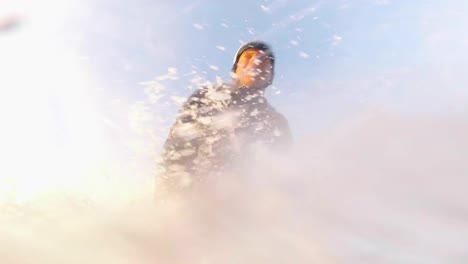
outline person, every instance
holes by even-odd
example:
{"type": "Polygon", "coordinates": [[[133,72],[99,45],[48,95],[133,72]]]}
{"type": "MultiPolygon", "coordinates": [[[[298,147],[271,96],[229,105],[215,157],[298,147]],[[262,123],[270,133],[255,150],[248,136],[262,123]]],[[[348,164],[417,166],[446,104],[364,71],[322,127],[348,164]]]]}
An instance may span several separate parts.
{"type": "Polygon", "coordinates": [[[246,173],[239,168],[249,167],[253,157],[255,146],[261,145],[272,151],[282,152],[291,144],[291,134],[287,119],[270,105],[265,97],[265,89],[273,83],[275,58],[271,47],[266,43],[259,41],[251,41],[241,46],[235,55],[232,70],[232,82],[214,86],[201,87],[186,100],[178,114],[176,120],[169,133],[160,158],[157,194],[161,197],[169,194],[178,195],[202,189],[226,175],[241,174],[246,173]]]}

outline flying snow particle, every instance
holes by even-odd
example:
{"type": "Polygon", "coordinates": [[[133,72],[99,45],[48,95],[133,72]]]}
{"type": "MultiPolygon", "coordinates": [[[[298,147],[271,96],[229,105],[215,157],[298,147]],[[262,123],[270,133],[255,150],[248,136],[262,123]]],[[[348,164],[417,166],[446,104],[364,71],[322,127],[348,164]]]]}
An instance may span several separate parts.
{"type": "Polygon", "coordinates": [[[159,99],[163,97],[164,95],[162,92],[167,89],[162,84],[156,81],[155,81],[148,85],[147,84],[144,90],[148,97],[150,103],[154,104],[159,102],[159,99]]]}
{"type": "Polygon", "coordinates": [[[173,67],[169,67],[168,69],[168,73],[164,75],[156,77],[155,78],[156,81],[172,80],[176,80],[180,78],[177,75],[177,68],[173,67]]]}
{"type": "Polygon", "coordinates": [[[209,68],[215,71],[218,71],[220,69],[218,67],[214,65],[210,65],[209,68]]]}
{"type": "Polygon", "coordinates": [[[195,23],[194,25],[193,23],[193,27],[198,30],[203,30],[204,28],[204,26],[200,24],[195,23]]]}
{"type": "Polygon", "coordinates": [[[299,44],[298,41],[294,40],[291,40],[290,43],[295,46],[297,46],[299,44]]]}
{"type": "Polygon", "coordinates": [[[175,96],[171,96],[171,98],[176,104],[181,105],[186,101],[186,98],[185,97],[175,96]]]}
{"type": "Polygon", "coordinates": [[[254,109],[250,114],[250,116],[254,117],[258,115],[259,113],[258,109],[254,109]]]}
{"type": "Polygon", "coordinates": [[[303,58],[309,58],[309,54],[306,53],[302,51],[300,51],[299,54],[300,57],[303,58]]]}
{"type": "Polygon", "coordinates": [[[391,0],[376,0],[375,3],[377,5],[387,5],[391,4],[391,0]]]}
{"type": "Polygon", "coordinates": [[[220,76],[216,76],[216,84],[217,86],[221,86],[223,83],[223,81],[221,77],[220,76]]]}
{"type": "Polygon", "coordinates": [[[173,67],[169,67],[168,69],[168,73],[171,74],[176,74],[177,72],[177,68],[173,67]]]}
{"type": "Polygon", "coordinates": [[[225,28],[226,28],[230,27],[226,24],[225,23],[221,23],[221,26],[225,28]]]}
{"type": "Polygon", "coordinates": [[[264,5],[260,5],[260,9],[261,7],[262,11],[267,12],[271,11],[270,10],[270,8],[264,5]]]}
{"type": "Polygon", "coordinates": [[[191,81],[192,84],[200,84],[203,80],[204,79],[200,76],[195,76],[191,81]]]}
{"type": "Polygon", "coordinates": [[[343,38],[337,35],[334,35],[332,39],[332,46],[337,46],[341,43],[342,39],[343,38]]]}
{"type": "Polygon", "coordinates": [[[196,153],[196,151],[192,149],[181,149],[183,150],[179,151],[180,156],[185,157],[190,156],[196,153]]]}
{"type": "Polygon", "coordinates": [[[231,78],[236,79],[238,78],[238,75],[236,73],[232,72],[230,72],[230,74],[231,78]]]}
{"type": "Polygon", "coordinates": [[[216,48],[222,51],[225,51],[227,49],[223,46],[217,45],[216,48]]]}

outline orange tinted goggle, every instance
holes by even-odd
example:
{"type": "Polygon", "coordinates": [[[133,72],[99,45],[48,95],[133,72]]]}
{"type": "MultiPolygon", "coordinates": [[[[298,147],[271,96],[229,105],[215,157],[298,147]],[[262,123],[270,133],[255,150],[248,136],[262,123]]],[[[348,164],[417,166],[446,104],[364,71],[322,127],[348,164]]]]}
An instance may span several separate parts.
{"type": "Polygon", "coordinates": [[[267,57],[265,52],[261,50],[255,49],[246,49],[241,55],[239,59],[239,61],[244,60],[250,60],[253,58],[257,59],[262,60],[267,57]]]}

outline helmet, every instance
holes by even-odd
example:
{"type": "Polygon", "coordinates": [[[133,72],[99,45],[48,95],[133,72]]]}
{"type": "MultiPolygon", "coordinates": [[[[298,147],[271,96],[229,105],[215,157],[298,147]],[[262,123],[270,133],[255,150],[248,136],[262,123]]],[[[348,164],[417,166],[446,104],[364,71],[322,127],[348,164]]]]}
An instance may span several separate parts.
{"type": "Polygon", "coordinates": [[[267,57],[271,59],[272,65],[272,78],[273,80],[274,72],[274,64],[275,58],[273,52],[271,48],[267,43],[260,41],[251,41],[242,45],[238,50],[235,55],[233,63],[232,72],[235,72],[237,67],[237,63],[240,57],[244,51],[250,48],[258,49],[263,51],[267,57]]]}

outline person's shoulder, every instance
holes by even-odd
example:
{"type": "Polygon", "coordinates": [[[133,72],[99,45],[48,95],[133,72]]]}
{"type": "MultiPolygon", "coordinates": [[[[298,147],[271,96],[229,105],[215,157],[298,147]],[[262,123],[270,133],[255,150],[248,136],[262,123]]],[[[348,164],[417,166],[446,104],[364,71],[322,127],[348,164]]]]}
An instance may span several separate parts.
{"type": "Polygon", "coordinates": [[[266,98],[262,96],[258,101],[265,109],[269,114],[272,118],[273,117],[280,119],[286,119],[285,116],[278,111],[277,111],[275,107],[272,106],[266,98]]]}
{"type": "Polygon", "coordinates": [[[208,82],[204,84],[199,86],[192,94],[190,97],[199,97],[206,96],[207,93],[215,91],[221,91],[228,90],[230,89],[230,85],[226,83],[214,84],[208,82]]]}
{"type": "Polygon", "coordinates": [[[196,105],[210,105],[213,98],[213,93],[220,92],[224,91],[225,92],[229,90],[229,84],[223,84],[225,83],[215,85],[215,84],[210,83],[206,83],[204,84],[199,86],[187,99],[184,106],[186,107],[196,105]]]}
{"type": "Polygon", "coordinates": [[[206,86],[201,86],[199,87],[195,90],[193,92],[189,97],[189,99],[192,98],[199,98],[205,96],[208,90],[208,87],[206,86]]]}
{"type": "Polygon", "coordinates": [[[189,105],[198,102],[202,99],[205,98],[208,92],[211,88],[210,86],[206,85],[201,85],[194,91],[192,93],[188,98],[186,102],[186,106],[187,104],[189,105]]]}
{"type": "Polygon", "coordinates": [[[283,114],[278,111],[264,98],[262,98],[264,106],[266,110],[268,116],[271,122],[278,127],[287,128],[289,127],[289,123],[287,118],[283,114]]]}
{"type": "Polygon", "coordinates": [[[274,119],[278,126],[283,127],[289,127],[289,123],[287,118],[283,114],[279,112],[274,109],[273,108],[272,115],[273,119],[274,119]]]}
{"type": "Polygon", "coordinates": [[[265,100],[265,105],[267,114],[265,122],[266,121],[274,138],[273,142],[275,146],[282,150],[286,149],[291,145],[292,139],[289,123],[287,118],[283,114],[278,111],[265,100]]]}

